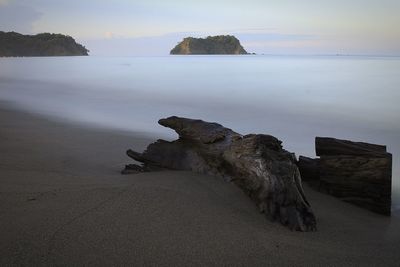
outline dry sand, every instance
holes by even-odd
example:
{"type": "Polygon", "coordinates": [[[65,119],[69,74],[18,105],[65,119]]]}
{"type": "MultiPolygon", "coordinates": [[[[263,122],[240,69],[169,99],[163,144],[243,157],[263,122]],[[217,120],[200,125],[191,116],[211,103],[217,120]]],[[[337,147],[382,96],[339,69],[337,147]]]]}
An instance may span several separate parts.
{"type": "Polygon", "coordinates": [[[371,266],[400,266],[400,219],[380,216],[318,193],[305,186],[306,194],[317,216],[319,231],[310,233],[292,232],[279,224],[268,221],[238,188],[218,178],[186,172],[162,172],[123,176],[119,174],[124,164],[131,162],[123,153],[129,147],[140,150],[153,140],[139,135],[96,129],[88,129],[77,125],[53,121],[3,107],[0,114],[0,266],[27,266],[50,265],[77,266],[85,265],[100,266],[124,265],[147,266],[371,266]]]}

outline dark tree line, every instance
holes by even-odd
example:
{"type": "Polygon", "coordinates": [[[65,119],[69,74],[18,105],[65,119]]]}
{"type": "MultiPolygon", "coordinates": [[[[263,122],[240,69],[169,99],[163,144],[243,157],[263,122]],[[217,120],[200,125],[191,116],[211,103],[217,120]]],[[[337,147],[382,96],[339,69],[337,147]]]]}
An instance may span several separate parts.
{"type": "Polygon", "coordinates": [[[14,32],[4,32],[0,31],[0,56],[7,57],[32,56],[79,56],[88,55],[89,50],[82,45],[75,42],[75,41],[72,37],[60,34],[41,33],[36,35],[25,35],[14,32]]]}

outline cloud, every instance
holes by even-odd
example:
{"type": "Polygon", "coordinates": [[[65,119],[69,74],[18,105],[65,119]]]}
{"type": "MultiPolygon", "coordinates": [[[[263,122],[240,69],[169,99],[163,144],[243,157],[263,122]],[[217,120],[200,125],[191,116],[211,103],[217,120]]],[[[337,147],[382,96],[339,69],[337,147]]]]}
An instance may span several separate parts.
{"type": "Polygon", "coordinates": [[[110,39],[115,37],[115,34],[112,32],[108,31],[104,33],[105,38],[110,39]]]}
{"type": "Polygon", "coordinates": [[[104,38],[100,39],[92,39],[82,40],[86,47],[91,51],[91,55],[106,56],[138,56],[149,55],[153,56],[168,55],[170,50],[180,41],[186,36],[191,34],[179,33],[168,34],[159,36],[140,37],[130,38],[117,36],[111,32],[106,32],[104,38]]]}
{"type": "Polygon", "coordinates": [[[317,36],[313,35],[303,34],[292,34],[270,33],[235,33],[234,35],[238,37],[241,41],[254,42],[266,42],[289,41],[287,42],[294,41],[313,40],[317,39],[317,36]]]}
{"type": "Polygon", "coordinates": [[[33,23],[39,19],[43,15],[32,7],[21,5],[5,0],[0,0],[0,23],[2,31],[15,31],[23,33],[32,33],[33,23]]]}

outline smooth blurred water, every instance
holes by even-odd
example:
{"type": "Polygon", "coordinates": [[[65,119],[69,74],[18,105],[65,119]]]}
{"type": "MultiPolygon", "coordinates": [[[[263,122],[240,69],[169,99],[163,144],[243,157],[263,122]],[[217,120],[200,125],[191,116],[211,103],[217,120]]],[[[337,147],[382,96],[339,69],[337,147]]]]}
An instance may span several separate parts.
{"type": "Polygon", "coordinates": [[[285,148],[299,155],[314,156],[314,136],[326,136],[388,145],[389,152],[393,153],[393,201],[396,208],[400,206],[400,67],[400,58],[361,57],[281,56],[168,56],[164,57],[128,57],[124,58],[90,57],[22,58],[0,58],[0,100],[10,101],[21,108],[49,115],[94,125],[151,133],[160,137],[173,137],[170,130],[157,125],[157,119],[173,115],[184,116],[218,122],[241,133],[269,133],[281,139],[285,148]]]}

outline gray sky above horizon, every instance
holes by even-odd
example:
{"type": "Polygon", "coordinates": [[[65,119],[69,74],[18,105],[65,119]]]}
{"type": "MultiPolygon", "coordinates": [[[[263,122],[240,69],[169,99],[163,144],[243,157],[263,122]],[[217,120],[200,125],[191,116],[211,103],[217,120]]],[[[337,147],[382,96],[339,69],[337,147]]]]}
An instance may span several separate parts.
{"type": "Polygon", "coordinates": [[[0,31],[15,31],[27,34],[43,32],[61,33],[70,35],[89,48],[92,55],[166,55],[172,47],[184,37],[189,35],[197,37],[220,34],[232,34],[238,37],[247,51],[251,52],[271,54],[361,54],[400,55],[400,1],[396,0],[303,0],[299,1],[289,0],[250,0],[244,1],[230,0],[213,0],[191,1],[173,0],[169,1],[155,0],[140,1],[132,0],[71,0],[67,1],[49,0],[0,0],[0,31]]]}

